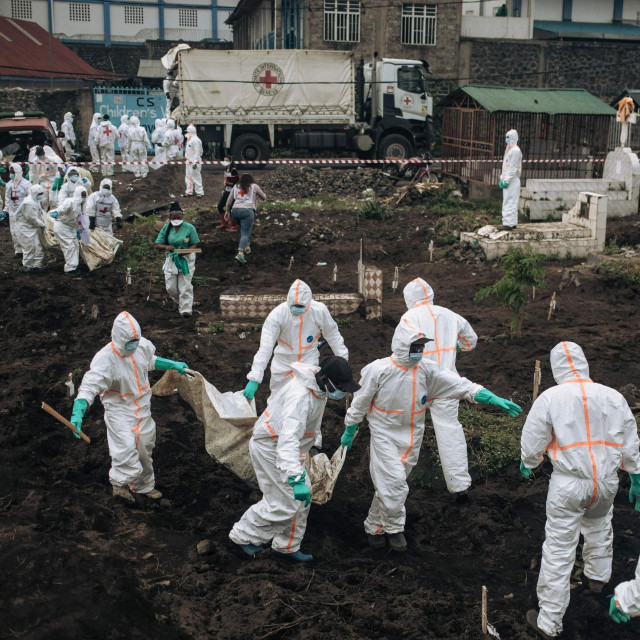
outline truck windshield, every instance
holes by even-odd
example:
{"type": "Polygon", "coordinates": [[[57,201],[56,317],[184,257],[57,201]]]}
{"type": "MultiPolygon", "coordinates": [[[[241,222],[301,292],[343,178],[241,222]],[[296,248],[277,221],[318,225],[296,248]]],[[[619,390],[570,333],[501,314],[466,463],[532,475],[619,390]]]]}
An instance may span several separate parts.
{"type": "Polygon", "coordinates": [[[421,67],[413,66],[402,66],[398,68],[397,76],[398,88],[399,89],[410,93],[421,94],[425,93],[425,80],[421,67]]]}

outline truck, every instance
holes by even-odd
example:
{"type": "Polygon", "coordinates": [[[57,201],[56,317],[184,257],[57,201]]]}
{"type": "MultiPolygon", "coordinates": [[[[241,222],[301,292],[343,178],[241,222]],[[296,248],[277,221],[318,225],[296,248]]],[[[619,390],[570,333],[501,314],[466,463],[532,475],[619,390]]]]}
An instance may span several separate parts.
{"type": "Polygon", "coordinates": [[[9,112],[0,114],[0,151],[5,162],[13,161],[20,162],[27,162],[30,148],[36,145],[49,145],[61,159],[65,161],[65,155],[61,140],[64,136],[63,132],[54,130],[49,120],[45,117],[43,112],[9,112]]]}
{"type": "Polygon", "coordinates": [[[203,142],[214,143],[220,154],[231,155],[235,160],[265,161],[273,150],[347,151],[361,158],[408,158],[428,149],[433,140],[432,99],[428,90],[427,76],[429,70],[427,61],[373,57],[372,62],[356,61],[351,51],[274,50],[207,50],[189,49],[177,52],[177,61],[180,104],[172,114],[181,126],[193,124],[203,142]]]}

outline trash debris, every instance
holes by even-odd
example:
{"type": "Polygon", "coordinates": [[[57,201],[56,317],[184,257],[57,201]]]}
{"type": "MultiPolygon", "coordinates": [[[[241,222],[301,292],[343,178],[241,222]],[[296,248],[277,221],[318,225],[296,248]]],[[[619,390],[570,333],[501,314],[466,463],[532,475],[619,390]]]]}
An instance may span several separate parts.
{"type": "Polygon", "coordinates": [[[293,212],[291,215],[291,217],[296,218],[298,218],[300,214],[296,212],[293,212]]]}
{"type": "Polygon", "coordinates": [[[327,266],[327,262],[325,262],[321,261],[316,264],[316,266],[327,266]]]}

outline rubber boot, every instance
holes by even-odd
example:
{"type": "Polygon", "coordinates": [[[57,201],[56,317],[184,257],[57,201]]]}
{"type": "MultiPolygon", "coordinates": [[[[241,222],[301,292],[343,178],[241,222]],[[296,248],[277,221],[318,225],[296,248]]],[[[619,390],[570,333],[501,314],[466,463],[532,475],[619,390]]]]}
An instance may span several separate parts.
{"type": "Polygon", "coordinates": [[[396,532],[398,533],[388,534],[389,545],[392,550],[398,552],[404,552],[407,548],[407,544],[406,539],[403,532],[396,532]]]}
{"type": "Polygon", "coordinates": [[[245,553],[249,556],[252,557],[265,550],[262,546],[254,545],[250,543],[244,544],[240,544],[236,543],[239,548],[245,553]]]}
{"type": "Polygon", "coordinates": [[[279,556],[284,557],[288,559],[302,563],[305,563],[313,560],[313,556],[310,554],[305,554],[299,550],[295,552],[291,553],[282,552],[274,550],[274,553],[279,556]]]}
{"type": "Polygon", "coordinates": [[[535,610],[529,610],[526,614],[526,621],[529,627],[543,640],[551,640],[554,638],[560,640],[560,636],[552,636],[546,633],[538,627],[537,619],[538,617],[538,612],[535,610]]]}
{"type": "Polygon", "coordinates": [[[384,535],[379,535],[367,534],[367,538],[369,546],[374,549],[381,549],[386,546],[385,537],[384,535]]]}
{"type": "Polygon", "coordinates": [[[223,230],[227,228],[227,221],[225,218],[225,214],[223,213],[218,214],[220,215],[221,223],[214,228],[217,230],[223,230]]]}
{"type": "Polygon", "coordinates": [[[126,502],[131,504],[135,504],[135,499],[133,495],[132,495],[127,487],[123,487],[114,485],[113,488],[113,496],[126,502]]]}
{"type": "Polygon", "coordinates": [[[231,221],[230,222],[230,226],[227,226],[226,231],[229,232],[236,232],[239,230],[239,226],[233,220],[231,221]]]}

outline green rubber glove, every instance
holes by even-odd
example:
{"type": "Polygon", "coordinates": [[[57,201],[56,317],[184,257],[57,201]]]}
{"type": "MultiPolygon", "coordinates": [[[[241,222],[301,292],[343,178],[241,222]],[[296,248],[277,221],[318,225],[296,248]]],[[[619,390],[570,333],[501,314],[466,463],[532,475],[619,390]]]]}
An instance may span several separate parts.
{"type": "Polygon", "coordinates": [[[524,462],[520,461],[520,473],[521,473],[523,477],[528,478],[532,477],[533,473],[532,470],[529,469],[525,467],[524,462]]]}
{"type": "Polygon", "coordinates": [[[250,380],[243,391],[243,395],[249,400],[253,399],[257,390],[259,386],[258,382],[250,380]]]}
{"type": "Polygon", "coordinates": [[[156,370],[174,370],[178,371],[182,375],[186,375],[186,369],[189,368],[187,364],[183,362],[180,362],[158,357],[156,359],[155,366],[156,370]]]}
{"type": "Polygon", "coordinates": [[[509,186],[507,182],[501,179],[499,181],[499,186],[500,188],[505,189],[509,186]]]}
{"type": "Polygon", "coordinates": [[[506,412],[513,417],[517,417],[522,412],[522,408],[515,403],[497,396],[487,389],[483,389],[477,393],[474,398],[475,401],[481,403],[495,406],[506,412]]]}
{"type": "Polygon", "coordinates": [[[358,424],[353,424],[351,425],[347,425],[343,434],[341,438],[341,446],[347,448],[348,451],[351,448],[356,430],[357,430],[358,424]]]}
{"type": "Polygon", "coordinates": [[[616,605],[615,600],[615,595],[610,598],[609,614],[610,618],[617,624],[629,622],[630,616],[621,611],[616,605]]]}
{"type": "Polygon", "coordinates": [[[57,175],[52,184],[51,190],[56,191],[60,190],[60,189],[63,184],[63,178],[57,175]]]}
{"type": "Polygon", "coordinates": [[[462,351],[462,350],[459,345],[460,344],[456,344],[456,354],[460,354],[462,351]]]}
{"type": "Polygon", "coordinates": [[[74,435],[77,439],[80,439],[81,428],[84,415],[88,407],[88,402],[83,399],[76,399],[73,406],[72,413],[70,421],[77,431],[74,435]]]}
{"type": "Polygon", "coordinates": [[[629,474],[631,482],[631,485],[629,493],[629,500],[631,504],[635,503],[635,507],[634,507],[637,512],[640,512],[640,474],[629,474]]]}
{"type": "Polygon", "coordinates": [[[309,487],[306,485],[305,481],[306,471],[301,474],[298,480],[296,480],[297,476],[289,476],[288,481],[293,490],[294,499],[300,501],[304,501],[307,507],[311,502],[311,496],[309,487]]]}

